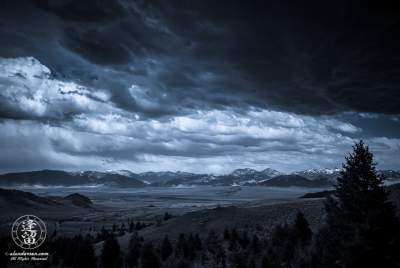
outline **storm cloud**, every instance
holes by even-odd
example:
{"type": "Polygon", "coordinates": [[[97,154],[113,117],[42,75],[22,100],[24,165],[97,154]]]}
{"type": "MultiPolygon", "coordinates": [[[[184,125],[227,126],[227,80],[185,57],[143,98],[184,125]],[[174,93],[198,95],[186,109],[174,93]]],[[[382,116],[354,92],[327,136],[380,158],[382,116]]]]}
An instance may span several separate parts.
{"type": "MultiPolygon", "coordinates": [[[[57,0],[17,1],[5,0],[0,8],[0,113],[2,134],[12,132],[23,147],[0,145],[12,156],[35,141],[25,133],[30,125],[33,137],[37,134],[47,149],[37,169],[53,165],[71,169],[95,167],[152,169],[153,163],[161,163],[158,168],[187,166],[190,171],[201,172],[205,167],[217,172],[226,172],[237,167],[256,167],[262,163],[286,171],[311,167],[328,167],[339,164],[355,138],[367,139],[390,169],[400,164],[387,155],[396,156],[400,137],[396,133],[400,111],[400,32],[399,5],[385,2],[375,3],[352,1],[321,2],[315,1],[244,2],[240,1],[99,1],[57,0]],[[56,160],[59,153],[68,156],[64,165],[56,160]],[[375,122],[381,122],[381,132],[373,131],[375,122]]],[[[14,170],[9,162],[1,167],[2,172],[14,170]]]]}

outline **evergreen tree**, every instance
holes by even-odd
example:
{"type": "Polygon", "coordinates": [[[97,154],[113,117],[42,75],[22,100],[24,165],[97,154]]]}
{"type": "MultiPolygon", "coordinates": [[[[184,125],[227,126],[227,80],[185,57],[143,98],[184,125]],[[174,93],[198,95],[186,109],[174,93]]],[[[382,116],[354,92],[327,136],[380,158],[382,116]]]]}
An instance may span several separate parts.
{"type": "Polygon", "coordinates": [[[60,259],[64,259],[67,249],[70,239],[65,237],[65,236],[62,238],[61,238],[59,247],[57,251],[59,253],[59,257],[60,259]]]}
{"type": "Polygon", "coordinates": [[[229,230],[225,227],[223,234],[224,241],[225,240],[229,240],[230,238],[230,234],[229,230]]]}
{"type": "Polygon", "coordinates": [[[94,250],[92,244],[92,239],[90,235],[91,234],[87,234],[84,240],[81,244],[77,252],[74,263],[73,267],[76,268],[93,268],[97,267],[97,259],[94,254],[94,250]]]}
{"type": "Polygon", "coordinates": [[[207,237],[205,241],[205,246],[203,252],[203,259],[208,260],[212,260],[217,263],[223,265],[221,266],[225,267],[225,252],[222,246],[221,242],[219,238],[214,230],[210,230],[207,237]]]}
{"type": "Polygon", "coordinates": [[[260,252],[260,242],[258,237],[257,234],[253,234],[253,236],[251,240],[251,248],[254,254],[259,254],[260,252]]]}
{"type": "Polygon", "coordinates": [[[193,232],[190,232],[188,238],[188,242],[189,244],[193,244],[194,242],[194,237],[192,233],[193,232]]]}
{"type": "Polygon", "coordinates": [[[112,226],[112,233],[116,232],[117,228],[116,224],[114,223],[112,226]]]}
{"type": "Polygon", "coordinates": [[[186,259],[190,258],[189,257],[190,246],[189,243],[185,240],[182,244],[182,253],[184,258],[186,259]]]}
{"type": "Polygon", "coordinates": [[[318,248],[329,248],[329,253],[320,253],[315,255],[326,255],[341,265],[348,267],[395,267],[400,261],[400,223],[395,214],[395,206],[388,202],[388,196],[383,183],[386,176],[377,172],[373,158],[373,154],[369,152],[369,148],[361,140],[353,145],[353,151],[346,159],[335,186],[336,193],[325,201],[325,208],[327,212],[327,221],[328,227],[319,234],[318,248]]]}
{"type": "Polygon", "coordinates": [[[128,254],[131,258],[130,257],[129,262],[132,262],[132,266],[133,266],[137,265],[141,254],[142,241],[139,237],[137,232],[134,232],[131,236],[130,240],[129,249],[129,254],[128,254]]]}
{"type": "Polygon", "coordinates": [[[6,266],[6,262],[10,261],[9,260],[9,256],[8,258],[5,254],[5,252],[9,252],[9,248],[7,244],[6,238],[3,235],[0,240],[0,268],[5,268],[6,266]]]}
{"type": "Polygon", "coordinates": [[[142,229],[142,226],[140,222],[139,221],[136,223],[135,230],[138,231],[142,229]]]}
{"type": "Polygon", "coordinates": [[[167,211],[166,213],[165,211],[164,218],[163,220],[166,221],[170,218],[170,216],[167,211]]]}
{"type": "Polygon", "coordinates": [[[309,242],[312,236],[312,232],[310,228],[309,227],[308,221],[305,219],[304,214],[300,211],[297,212],[296,218],[292,227],[292,228],[294,232],[295,239],[300,241],[301,245],[304,246],[309,242]]]}
{"type": "Polygon", "coordinates": [[[237,229],[233,228],[230,233],[229,248],[229,250],[233,250],[234,246],[235,247],[239,237],[239,235],[236,230],[237,229]]]}
{"type": "Polygon", "coordinates": [[[189,261],[193,262],[196,258],[196,254],[195,249],[193,243],[189,245],[189,253],[188,257],[189,261]]]}
{"type": "Polygon", "coordinates": [[[247,263],[246,268],[257,268],[257,265],[255,256],[252,254],[250,254],[250,257],[249,255],[247,263]]]}
{"type": "Polygon", "coordinates": [[[66,266],[72,266],[74,263],[75,258],[79,245],[76,237],[74,237],[74,238],[70,240],[66,249],[63,264],[66,266]]]}
{"type": "Polygon", "coordinates": [[[250,243],[250,241],[248,237],[248,233],[245,229],[240,235],[238,239],[239,244],[241,244],[241,245],[244,249],[247,248],[250,243]]]}
{"type": "Polygon", "coordinates": [[[247,258],[247,256],[248,254],[238,242],[237,242],[233,245],[232,245],[228,255],[228,261],[231,267],[242,268],[246,268],[247,258]]]}
{"type": "Polygon", "coordinates": [[[201,238],[200,238],[198,233],[196,231],[196,235],[195,235],[193,244],[195,249],[197,250],[201,250],[202,249],[202,245],[201,238]]]}
{"type": "Polygon", "coordinates": [[[286,222],[284,225],[277,225],[273,231],[272,238],[269,242],[268,246],[268,250],[269,264],[273,267],[278,267],[292,260],[294,253],[295,247],[298,242],[296,239],[292,239],[296,236],[293,236],[293,228],[292,230],[286,222]]]}
{"type": "Polygon", "coordinates": [[[129,233],[133,233],[135,230],[135,224],[131,221],[129,224],[129,233]]]}
{"type": "Polygon", "coordinates": [[[188,260],[186,260],[183,258],[176,258],[176,256],[172,255],[164,262],[163,263],[162,268],[190,268],[191,266],[188,260]]]}
{"type": "Polygon", "coordinates": [[[178,239],[177,244],[176,244],[178,249],[181,250],[182,250],[182,247],[185,241],[185,237],[184,233],[180,233],[178,239]]]}
{"type": "Polygon", "coordinates": [[[264,252],[261,258],[261,268],[269,268],[271,267],[269,263],[269,261],[267,253],[264,252]]]}
{"type": "Polygon", "coordinates": [[[94,243],[97,243],[101,241],[101,237],[99,232],[98,231],[95,240],[94,238],[94,243]]]}
{"type": "Polygon", "coordinates": [[[167,235],[165,235],[165,237],[162,242],[161,249],[161,256],[163,260],[165,260],[171,255],[173,250],[171,242],[169,240],[167,235]]]}
{"type": "Polygon", "coordinates": [[[45,261],[41,261],[41,268],[50,268],[51,266],[49,260],[43,260],[45,261]]]}
{"type": "Polygon", "coordinates": [[[120,247],[118,242],[115,238],[113,234],[111,234],[108,239],[107,239],[103,245],[103,248],[102,248],[100,257],[104,268],[113,268],[115,264],[117,258],[119,257],[120,253],[120,247]]]}
{"type": "Polygon", "coordinates": [[[117,268],[122,268],[124,263],[123,260],[122,256],[120,254],[116,260],[114,267],[117,268]]]}
{"type": "Polygon", "coordinates": [[[59,263],[59,256],[57,252],[54,252],[52,260],[52,263],[50,264],[57,266],[59,263]]]}
{"type": "Polygon", "coordinates": [[[118,235],[121,236],[125,235],[125,229],[123,228],[122,227],[119,231],[118,235]]]}
{"type": "Polygon", "coordinates": [[[147,242],[142,246],[141,259],[142,268],[157,268],[161,265],[159,260],[157,256],[154,251],[153,246],[151,243],[147,242]]]}

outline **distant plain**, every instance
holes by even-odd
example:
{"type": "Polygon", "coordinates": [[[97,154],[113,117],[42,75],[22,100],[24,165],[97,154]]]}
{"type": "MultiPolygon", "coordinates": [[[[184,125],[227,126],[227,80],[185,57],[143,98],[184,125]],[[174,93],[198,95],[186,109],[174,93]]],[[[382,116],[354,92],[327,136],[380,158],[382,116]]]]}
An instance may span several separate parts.
{"type": "Polygon", "coordinates": [[[131,207],[138,207],[152,205],[160,207],[169,208],[188,206],[200,206],[225,205],[262,199],[295,199],[307,193],[333,189],[333,187],[327,188],[288,187],[286,188],[277,187],[223,186],[169,187],[153,187],[139,188],[121,189],[106,187],[48,187],[16,186],[3,188],[10,189],[15,189],[30,192],[42,197],[47,197],[52,196],[59,197],[63,197],[73,193],[79,193],[90,198],[94,204],[118,208],[131,207]]]}

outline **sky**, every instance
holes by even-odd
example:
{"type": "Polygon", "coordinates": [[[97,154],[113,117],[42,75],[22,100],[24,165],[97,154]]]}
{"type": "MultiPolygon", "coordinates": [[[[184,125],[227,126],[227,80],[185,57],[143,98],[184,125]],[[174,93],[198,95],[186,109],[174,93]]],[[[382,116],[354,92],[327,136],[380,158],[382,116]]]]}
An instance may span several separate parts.
{"type": "Polygon", "coordinates": [[[341,167],[356,140],[361,139],[369,146],[379,169],[400,170],[400,5],[394,1],[252,1],[202,1],[42,0],[1,0],[0,8],[0,174],[45,169],[57,169],[69,171],[87,170],[126,169],[136,173],[148,171],[178,171],[225,174],[238,168],[273,169],[286,173],[311,168],[341,167]]]}

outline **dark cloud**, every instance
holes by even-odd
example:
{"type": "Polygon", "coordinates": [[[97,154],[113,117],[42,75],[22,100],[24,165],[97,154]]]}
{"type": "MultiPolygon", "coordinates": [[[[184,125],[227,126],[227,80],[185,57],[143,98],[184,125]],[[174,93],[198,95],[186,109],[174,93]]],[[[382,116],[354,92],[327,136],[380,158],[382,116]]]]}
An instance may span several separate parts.
{"type": "MultiPolygon", "coordinates": [[[[43,0],[30,7],[30,22],[38,29],[34,30],[26,25],[28,21],[16,19],[9,15],[3,18],[1,32],[7,43],[2,50],[4,56],[18,57],[27,54],[34,56],[51,69],[67,71],[73,69],[73,76],[96,77],[101,80],[110,73],[101,72],[102,67],[120,74],[123,86],[122,97],[114,96],[113,100],[117,106],[132,110],[133,99],[127,96],[127,89],[136,82],[154,92],[166,93],[170,98],[163,99],[162,108],[179,105],[186,109],[223,109],[234,106],[245,110],[250,107],[277,110],[310,115],[331,115],[349,111],[396,115],[400,113],[399,67],[400,53],[397,45],[399,41],[400,19],[396,15],[400,8],[395,4],[346,1],[325,2],[309,1],[305,2],[285,1],[277,2],[205,1],[137,1],[129,2],[107,1],[49,1],[43,0]],[[61,64],[60,59],[52,61],[61,51],[66,62],[61,64]],[[43,25],[43,14],[53,25],[43,25]],[[61,47],[51,49],[50,39],[61,47]],[[89,65],[97,65],[100,71],[95,73],[89,65]],[[73,53],[77,57],[73,60],[67,52],[73,53]],[[40,49],[44,44],[47,54],[40,49]],[[227,102],[222,96],[230,96],[227,102]]],[[[6,1],[2,12],[18,13],[18,2],[6,1]]],[[[114,95],[121,95],[121,89],[114,90],[113,84],[106,84],[114,95]]],[[[148,117],[161,115],[149,110],[148,117]]]]}
{"type": "Polygon", "coordinates": [[[84,1],[76,0],[59,1],[45,0],[35,0],[36,5],[40,8],[46,11],[54,14],[67,21],[92,22],[114,20],[120,18],[124,16],[125,12],[124,8],[117,1],[111,0],[88,0],[84,1]]]}
{"type": "Polygon", "coordinates": [[[133,63],[132,56],[124,43],[123,43],[117,38],[113,38],[109,34],[105,34],[98,30],[91,30],[80,33],[74,28],[67,28],[65,31],[65,38],[60,43],[71,51],[79,55],[93,63],[101,65],[133,63]]]}
{"type": "Polygon", "coordinates": [[[0,148],[9,156],[0,167],[0,172],[26,167],[95,168],[106,168],[126,168],[132,165],[143,171],[152,169],[155,162],[158,169],[178,168],[187,165],[197,172],[204,172],[204,167],[226,172],[239,166],[254,167],[263,163],[270,163],[287,170],[340,165],[344,151],[350,150],[353,137],[367,139],[374,147],[380,162],[391,168],[398,166],[398,142],[400,106],[400,28],[400,5],[386,2],[350,1],[227,1],[169,1],[149,0],[143,1],[5,0],[0,8],[0,134],[6,138],[0,141],[0,148]],[[37,158],[27,151],[40,153],[37,158]]]}

